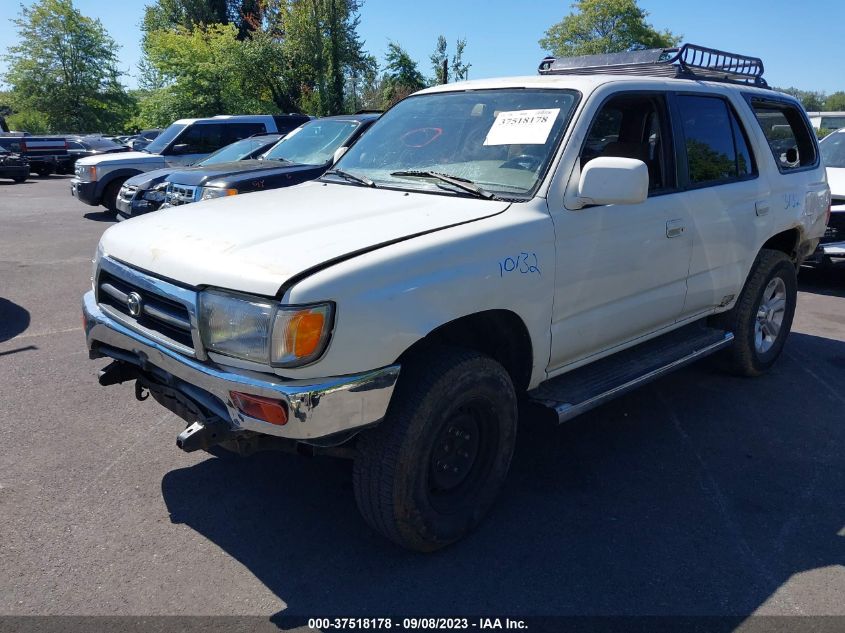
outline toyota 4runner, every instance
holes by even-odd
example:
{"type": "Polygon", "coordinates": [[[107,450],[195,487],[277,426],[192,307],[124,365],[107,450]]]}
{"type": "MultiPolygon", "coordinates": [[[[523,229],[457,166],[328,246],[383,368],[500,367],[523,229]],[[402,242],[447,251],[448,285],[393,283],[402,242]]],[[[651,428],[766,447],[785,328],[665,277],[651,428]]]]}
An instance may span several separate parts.
{"type": "Polygon", "coordinates": [[[266,448],[353,456],[353,490],[362,515],[372,528],[402,546],[427,552],[456,541],[479,523],[503,484],[514,448],[519,398],[540,402],[566,421],[638,385],[717,351],[728,369],[745,376],[762,374],[776,362],[788,334],[796,305],[796,269],[823,234],[831,199],[815,136],[798,101],[766,88],[759,59],[687,45],[679,49],[542,61],[539,76],[475,81],[432,87],[393,106],[321,179],[289,188],[207,201],[142,217],[106,230],[95,254],[93,289],[84,296],[85,333],[91,357],[113,359],[98,378],[103,386],[133,380],[139,398],[147,393],[190,423],[176,440],[181,449],[248,453],[266,448]]]}

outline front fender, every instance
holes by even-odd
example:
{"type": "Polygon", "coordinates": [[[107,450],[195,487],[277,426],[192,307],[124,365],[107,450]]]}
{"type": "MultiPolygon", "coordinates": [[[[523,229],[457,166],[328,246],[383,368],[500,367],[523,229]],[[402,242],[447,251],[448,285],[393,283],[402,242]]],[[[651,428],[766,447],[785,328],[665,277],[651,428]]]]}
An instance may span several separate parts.
{"type": "Polygon", "coordinates": [[[97,180],[97,185],[95,195],[98,200],[102,198],[105,190],[113,181],[120,179],[124,179],[144,173],[140,170],[131,168],[122,168],[104,174],[102,178],[97,180]]]}
{"type": "Polygon", "coordinates": [[[526,325],[534,351],[530,387],[544,380],[550,349],[550,326],[554,293],[555,247],[553,227],[543,200],[514,204],[504,213],[396,243],[333,265],[312,274],[286,291],[282,301],[296,304],[333,299],[337,306],[335,328],[327,351],[323,358],[311,366],[295,370],[284,369],[285,375],[298,378],[351,373],[392,363],[406,350],[438,327],[459,318],[489,310],[507,310],[516,314],[526,325]]]}

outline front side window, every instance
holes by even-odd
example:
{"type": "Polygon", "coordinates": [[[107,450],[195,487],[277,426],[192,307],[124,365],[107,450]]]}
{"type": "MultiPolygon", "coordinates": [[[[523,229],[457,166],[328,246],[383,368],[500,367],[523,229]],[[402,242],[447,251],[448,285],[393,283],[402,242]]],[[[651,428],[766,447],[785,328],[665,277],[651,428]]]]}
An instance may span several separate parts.
{"type": "Polygon", "coordinates": [[[822,158],[826,167],[841,168],[845,168],[845,133],[841,132],[837,132],[829,135],[821,141],[819,145],[822,158]]]}
{"type": "Polygon", "coordinates": [[[207,154],[217,150],[227,144],[225,141],[225,126],[221,124],[203,124],[199,123],[190,127],[180,135],[176,142],[175,148],[179,147],[179,153],[186,154],[207,154]]]}
{"type": "Polygon", "coordinates": [[[604,104],[593,121],[581,154],[581,168],[592,159],[605,156],[629,158],[643,161],[648,168],[650,194],[675,188],[674,172],[667,154],[671,151],[671,142],[668,133],[665,99],[662,95],[634,93],[615,96],[604,104]]]}
{"type": "Polygon", "coordinates": [[[753,165],[745,136],[731,109],[725,100],[719,97],[682,95],[678,97],[678,104],[685,141],[685,146],[689,184],[694,185],[720,184],[737,180],[753,174],[753,165]]]}
{"type": "Polygon", "coordinates": [[[202,166],[242,160],[246,158],[265,147],[269,144],[266,138],[258,137],[253,138],[248,138],[237,141],[219,150],[196,164],[202,166]]]}
{"type": "Polygon", "coordinates": [[[480,188],[489,194],[519,199],[532,195],[551,162],[577,98],[577,93],[570,90],[529,88],[525,89],[497,89],[423,94],[410,97],[394,106],[369,128],[336,165],[336,169],[368,179],[377,185],[409,190],[466,195],[458,186],[443,180],[443,176],[480,188]]]}
{"type": "Polygon", "coordinates": [[[264,155],[264,159],[280,160],[298,164],[315,165],[323,165],[333,158],[335,151],[344,145],[360,124],[354,121],[324,120],[319,119],[305,124],[291,132],[274,146],[264,155]]]}
{"type": "Polygon", "coordinates": [[[810,131],[798,106],[788,103],[752,98],[750,102],[758,122],[768,142],[777,165],[781,172],[786,172],[803,167],[808,167],[816,165],[815,135],[810,131]]]}

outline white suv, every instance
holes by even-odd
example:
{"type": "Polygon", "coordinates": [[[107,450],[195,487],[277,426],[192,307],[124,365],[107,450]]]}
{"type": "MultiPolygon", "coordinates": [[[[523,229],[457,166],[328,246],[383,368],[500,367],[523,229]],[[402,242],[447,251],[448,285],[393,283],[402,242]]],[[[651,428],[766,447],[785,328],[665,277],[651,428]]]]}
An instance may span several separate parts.
{"type": "Polygon", "coordinates": [[[71,182],[71,194],[82,202],[92,206],[104,205],[110,212],[117,213],[117,196],[122,185],[127,179],[138,174],[162,168],[193,164],[232,142],[257,134],[274,133],[286,133],[311,119],[307,115],[254,115],[234,116],[224,115],[200,119],[182,119],[174,122],[141,151],[137,151],[83,158],[77,161],[75,167],[75,177],[71,182]]]}
{"type": "Polygon", "coordinates": [[[796,305],[796,268],[823,235],[831,197],[810,123],[797,100],[768,89],[753,68],[760,60],[735,56],[705,68],[694,64],[699,46],[595,59],[544,60],[540,76],[484,80],[433,87],[405,99],[382,116],[322,178],[299,186],[202,202],[144,217],[106,230],[98,247],[92,291],[83,298],[89,354],[115,360],[99,374],[103,386],[134,379],[139,398],[146,392],[191,423],[176,439],[181,449],[247,452],[275,448],[354,457],[354,490],[360,510],[371,527],[402,546],[427,551],[454,542],[473,528],[491,506],[508,470],[516,436],[518,399],[527,398],[549,406],[562,422],[659,375],[719,350],[730,371],[755,376],[772,366],[784,346],[796,305]]]}

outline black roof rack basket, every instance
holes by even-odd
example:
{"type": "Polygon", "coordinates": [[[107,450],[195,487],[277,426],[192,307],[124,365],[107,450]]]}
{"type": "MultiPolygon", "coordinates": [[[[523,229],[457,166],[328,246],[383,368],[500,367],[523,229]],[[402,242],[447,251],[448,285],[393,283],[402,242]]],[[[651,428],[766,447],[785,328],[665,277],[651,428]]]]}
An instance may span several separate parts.
{"type": "Polygon", "coordinates": [[[764,65],[760,58],[742,55],[691,44],[685,44],[678,48],[649,49],[617,53],[558,58],[546,56],[539,65],[540,75],[608,74],[641,75],[728,82],[765,87],[769,86],[763,78],[764,65]]]}

